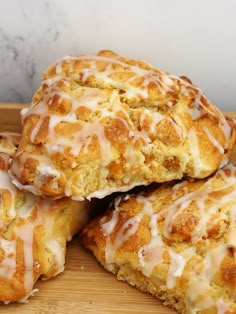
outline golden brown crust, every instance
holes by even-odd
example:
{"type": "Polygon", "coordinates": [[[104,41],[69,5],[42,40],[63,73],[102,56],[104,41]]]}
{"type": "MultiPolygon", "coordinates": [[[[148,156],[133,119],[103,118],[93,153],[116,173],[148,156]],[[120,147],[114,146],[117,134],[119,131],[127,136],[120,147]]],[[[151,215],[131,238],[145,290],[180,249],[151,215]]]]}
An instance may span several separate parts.
{"type": "Polygon", "coordinates": [[[180,313],[213,313],[236,313],[235,291],[236,285],[236,244],[235,240],[236,232],[235,219],[236,197],[236,166],[229,164],[208,179],[191,181],[173,182],[145,192],[118,197],[114,202],[114,209],[90,222],[83,230],[81,236],[81,242],[87,249],[91,250],[100,263],[108,270],[116,274],[118,279],[123,280],[163,300],[164,304],[174,308],[180,313]]]}
{"type": "Polygon", "coordinates": [[[0,152],[5,153],[12,157],[18,146],[20,141],[21,135],[17,133],[9,132],[0,132],[0,152]]]}
{"type": "Polygon", "coordinates": [[[82,202],[78,202],[65,198],[55,201],[45,198],[41,198],[30,193],[25,193],[19,190],[14,186],[8,173],[10,158],[7,153],[12,144],[12,138],[16,136],[12,135],[9,137],[1,138],[0,157],[0,288],[0,301],[7,303],[15,301],[23,302],[38,289],[33,289],[38,278],[48,279],[63,271],[65,262],[66,244],[71,238],[88,220],[91,213],[91,205],[86,201],[82,202]]]}
{"type": "Polygon", "coordinates": [[[36,194],[59,198],[66,195],[78,200],[95,197],[101,198],[116,191],[126,191],[137,185],[146,185],[152,182],[164,182],[185,177],[205,178],[226,163],[235,141],[236,133],[231,119],[226,119],[220,111],[210,103],[200,90],[188,81],[158,70],[143,62],[122,57],[110,51],[102,51],[94,56],[66,57],[58,61],[45,72],[41,86],[34,96],[31,108],[23,110],[23,131],[22,140],[12,163],[11,172],[18,182],[20,188],[32,191],[36,194]]]}

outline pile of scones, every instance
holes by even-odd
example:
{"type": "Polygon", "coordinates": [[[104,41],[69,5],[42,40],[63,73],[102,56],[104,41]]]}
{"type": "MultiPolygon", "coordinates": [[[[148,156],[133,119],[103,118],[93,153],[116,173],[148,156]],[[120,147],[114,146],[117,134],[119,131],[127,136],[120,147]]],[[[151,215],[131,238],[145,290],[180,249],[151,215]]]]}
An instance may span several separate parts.
{"type": "Polygon", "coordinates": [[[179,313],[220,314],[236,313],[236,167],[230,159],[236,140],[236,124],[234,119],[225,117],[188,78],[175,76],[156,69],[146,62],[128,59],[106,49],[95,55],[67,56],[57,61],[46,70],[42,77],[41,85],[34,95],[30,106],[21,110],[22,134],[2,132],[0,136],[0,300],[6,304],[15,301],[24,302],[36,292],[35,283],[39,278],[48,279],[62,272],[65,265],[66,244],[78,232],[80,243],[91,252],[106,270],[142,291],[151,294],[179,313]],[[105,201],[108,197],[110,202],[109,207],[105,201]]]}

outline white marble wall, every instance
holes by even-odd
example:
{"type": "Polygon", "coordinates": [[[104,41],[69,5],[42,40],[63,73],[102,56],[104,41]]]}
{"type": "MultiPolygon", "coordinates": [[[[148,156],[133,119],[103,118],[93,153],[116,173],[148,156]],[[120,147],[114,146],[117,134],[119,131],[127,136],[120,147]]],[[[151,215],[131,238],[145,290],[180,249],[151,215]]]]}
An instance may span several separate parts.
{"type": "Polygon", "coordinates": [[[144,59],[158,67],[178,75],[185,75],[191,78],[194,83],[200,86],[208,97],[223,110],[236,110],[236,0],[230,0],[128,0],[7,0],[0,2],[0,101],[16,102],[29,102],[33,93],[37,89],[42,71],[57,58],[68,54],[93,53],[101,49],[108,48],[130,57],[144,59]]]}

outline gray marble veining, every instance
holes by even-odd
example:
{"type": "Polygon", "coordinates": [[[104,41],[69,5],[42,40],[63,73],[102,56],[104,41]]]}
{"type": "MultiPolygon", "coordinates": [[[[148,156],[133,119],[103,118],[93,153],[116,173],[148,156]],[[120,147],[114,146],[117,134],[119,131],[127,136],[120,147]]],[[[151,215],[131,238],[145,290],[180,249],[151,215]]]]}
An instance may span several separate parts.
{"type": "Polygon", "coordinates": [[[236,0],[204,0],[194,1],[182,0],[178,1],[168,0],[122,0],[118,1],[104,0],[10,0],[0,2],[0,102],[30,102],[32,96],[39,86],[41,75],[45,68],[61,56],[85,53],[93,53],[103,49],[111,49],[129,57],[144,59],[158,67],[178,75],[185,75],[191,78],[221,110],[236,110],[236,90],[235,86],[236,78],[236,20],[234,16],[236,11],[236,0]]]}
{"type": "MultiPolygon", "coordinates": [[[[11,12],[11,18],[4,23],[1,18],[0,27],[0,64],[1,62],[0,73],[2,78],[0,81],[0,101],[17,102],[29,102],[33,94],[39,85],[42,72],[49,64],[53,59],[49,61],[49,55],[53,55],[50,48],[53,44],[59,40],[62,29],[62,24],[56,25],[56,20],[60,17],[57,10],[53,7],[54,1],[39,1],[36,5],[36,1],[28,1],[13,1],[5,7],[1,14],[5,11],[11,12]],[[15,6],[14,10],[17,10],[16,18],[14,15],[13,2],[15,6]],[[11,27],[7,26],[11,23],[11,27]],[[53,22],[55,22],[55,27],[53,22]]],[[[55,58],[57,57],[55,53],[55,58]]]]}

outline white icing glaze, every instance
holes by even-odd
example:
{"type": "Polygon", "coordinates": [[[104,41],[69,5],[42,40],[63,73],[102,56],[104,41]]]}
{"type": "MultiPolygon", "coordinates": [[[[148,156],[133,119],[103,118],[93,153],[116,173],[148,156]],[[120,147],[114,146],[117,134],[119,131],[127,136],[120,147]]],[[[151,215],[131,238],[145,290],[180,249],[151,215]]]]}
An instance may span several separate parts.
{"type": "Polygon", "coordinates": [[[203,129],[206,134],[208,137],[210,141],[213,145],[219,152],[220,154],[224,154],[224,149],[219,143],[217,140],[212,134],[206,126],[204,126],[203,129]]]}
{"type": "MultiPolygon", "coordinates": [[[[209,171],[209,166],[203,163],[199,146],[197,130],[193,127],[189,130],[180,112],[171,109],[174,105],[172,97],[178,98],[185,97],[192,98],[194,103],[193,109],[187,106],[187,110],[193,121],[198,120],[205,111],[219,120],[219,127],[222,131],[226,141],[230,139],[231,128],[221,113],[212,107],[200,90],[184,80],[152,68],[146,69],[142,68],[136,63],[129,64],[124,61],[119,60],[119,56],[67,56],[57,61],[55,67],[51,69],[51,77],[42,82],[43,91],[39,91],[39,100],[30,109],[22,110],[22,116],[23,124],[30,115],[38,116],[29,138],[33,144],[38,143],[38,136],[43,127],[46,120],[48,120],[48,132],[46,143],[42,145],[46,150],[45,154],[46,158],[32,152],[16,156],[19,162],[18,167],[13,165],[11,171],[20,181],[25,162],[29,157],[39,161],[38,174],[39,178],[35,178],[34,189],[20,184],[15,179],[14,182],[18,187],[40,195],[42,186],[45,182],[45,175],[54,176],[52,186],[57,187],[60,174],[51,160],[55,153],[70,154],[79,161],[81,155],[87,155],[89,164],[94,160],[89,160],[90,144],[96,139],[101,154],[97,157],[100,163],[98,167],[99,171],[98,187],[85,198],[98,197],[103,197],[119,189],[112,180],[107,183],[111,163],[121,159],[125,157],[126,173],[122,179],[123,191],[139,183],[132,183],[135,172],[138,166],[143,167],[145,163],[145,153],[151,153],[154,144],[151,139],[156,130],[157,125],[162,121],[171,126],[178,136],[182,145],[188,137],[191,157],[187,153],[184,157],[184,164],[194,163],[195,176],[199,176],[204,171],[209,171]],[[116,152],[105,131],[106,121],[111,122],[116,121],[120,123],[127,132],[129,141],[124,152],[116,152]],[[138,122],[138,131],[131,118],[130,114],[138,108],[138,102],[153,102],[147,108],[141,111],[138,122]],[[68,101],[70,105],[69,111],[63,115],[50,109],[56,98],[59,105],[64,101],[68,101]],[[65,123],[78,125],[78,130],[70,134],[57,134],[57,126],[65,123]],[[170,112],[164,115],[159,112],[158,106],[165,106],[170,107],[170,112]],[[79,109],[85,109],[89,117],[84,121],[80,116],[79,109]],[[157,99],[150,100],[150,85],[157,94],[157,99]],[[76,82],[77,94],[73,95],[70,91],[76,82]],[[133,101],[132,107],[128,108],[129,104],[125,103],[124,98],[133,101]],[[118,77],[121,72],[127,74],[122,80],[118,77]],[[162,100],[166,98],[166,103],[162,100]]],[[[64,190],[65,195],[70,196],[77,200],[82,200],[85,195],[73,195],[77,190],[73,188],[78,182],[72,171],[68,176],[64,190]]],[[[210,142],[222,156],[225,149],[209,129],[205,128],[202,132],[206,134],[210,142]]],[[[76,162],[70,167],[76,171],[80,171],[80,164],[76,162]]]]}
{"type": "Polygon", "coordinates": [[[199,106],[191,108],[188,108],[188,112],[193,120],[198,120],[196,119],[200,118],[201,114],[201,111],[199,106]]]}
{"type": "Polygon", "coordinates": [[[18,228],[16,232],[17,236],[23,241],[24,264],[25,269],[24,270],[24,282],[25,294],[27,295],[32,291],[34,283],[33,272],[34,261],[33,250],[34,230],[34,226],[31,222],[27,221],[26,220],[25,224],[18,228]]]}
{"type": "Polygon", "coordinates": [[[217,306],[217,314],[225,314],[226,312],[229,308],[229,306],[227,302],[224,302],[226,301],[222,298],[221,298],[219,299],[218,299],[216,304],[217,306]]]}
{"type": "Polygon", "coordinates": [[[187,291],[187,296],[185,296],[185,302],[187,309],[189,303],[191,304],[191,308],[192,308],[194,304],[194,310],[199,311],[205,308],[206,308],[210,307],[214,305],[214,302],[210,294],[210,286],[208,282],[206,281],[204,277],[193,274],[193,276],[191,279],[191,284],[189,284],[189,287],[187,291]],[[201,297],[197,304],[196,305],[196,300],[199,295],[199,293],[201,297]]]}
{"type": "Polygon", "coordinates": [[[114,210],[112,214],[112,216],[111,220],[110,220],[106,222],[102,223],[102,227],[103,235],[105,236],[109,236],[113,231],[116,224],[117,224],[119,213],[117,210],[114,210]]]}
{"type": "Polygon", "coordinates": [[[22,116],[26,115],[29,110],[29,108],[23,108],[20,112],[22,116]]]}
{"type": "MultiPolygon", "coordinates": [[[[85,83],[90,76],[95,76],[97,80],[101,80],[103,82],[110,85],[115,88],[122,89],[125,91],[126,96],[128,99],[135,98],[138,96],[142,98],[147,98],[148,96],[147,88],[150,83],[154,84],[164,94],[169,91],[172,91],[172,87],[174,83],[171,77],[165,73],[160,71],[151,72],[150,70],[146,70],[134,65],[129,65],[116,59],[107,57],[99,56],[80,56],[68,59],[75,62],[85,60],[87,65],[85,69],[81,71],[82,77],[82,82],[85,83]],[[114,73],[113,65],[119,65],[132,73],[131,77],[127,79],[123,82],[121,82],[112,78],[112,73],[114,73]],[[106,63],[106,68],[102,71],[98,71],[97,68],[96,62],[102,62],[106,63]],[[143,80],[139,87],[136,87],[133,83],[138,77],[143,78],[143,80]]],[[[61,68],[65,60],[64,58],[56,62],[56,68],[61,68]]],[[[71,63],[71,69],[73,69],[73,65],[71,63]]],[[[57,71],[56,69],[57,74],[61,74],[57,71]]]]}
{"type": "Polygon", "coordinates": [[[225,257],[227,248],[225,244],[220,245],[214,249],[210,249],[207,253],[203,262],[203,269],[201,273],[194,277],[195,276],[189,277],[189,287],[186,292],[186,298],[190,300],[194,303],[196,303],[196,310],[202,310],[215,304],[215,302],[211,296],[210,291],[211,288],[210,283],[217,270],[218,270],[222,260],[225,257]],[[202,296],[201,301],[195,301],[200,297],[198,296],[202,296]]]}
{"type": "MultiPolygon", "coordinates": [[[[34,269],[40,270],[40,264],[35,262],[35,253],[34,249],[35,233],[35,228],[40,225],[44,226],[45,234],[45,238],[51,239],[44,245],[48,245],[54,257],[57,267],[57,271],[54,275],[64,270],[64,249],[60,247],[59,242],[53,238],[53,231],[55,220],[55,214],[50,213],[56,203],[49,199],[42,199],[30,193],[24,193],[23,196],[22,205],[16,208],[15,200],[16,198],[16,193],[20,193],[12,183],[6,169],[5,171],[1,170],[0,173],[0,193],[8,191],[12,197],[10,211],[0,205],[0,218],[5,216],[5,215],[12,219],[15,219],[15,223],[14,228],[15,238],[8,240],[0,237],[0,248],[3,252],[3,258],[0,263],[0,280],[3,279],[11,280],[16,272],[17,252],[18,248],[17,247],[19,241],[22,241],[24,263],[22,267],[25,293],[25,296],[18,302],[26,302],[29,296],[38,290],[33,288],[34,284],[34,269]],[[33,211],[36,211],[33,220],[32,217],[33,211]]],[[[4,219],[0,219],[0,228],[4,228],[8,224],[4,222],[4,219]]],[[[69,233],[68,238],[72,237],[69,233]]],[[[5,301],[6,305],[9,301],[5,301]]]]}
{"type": "Polygon", "coordinates": [[[181,276],[188,260],[189,259],[195,254],[195,248],[191,247],[187,249],[178,253],[174,252],[174,250],[170,250],[169,254],[171,261],[168,272],[167,281],[167,287],[170,288],[170,289],[175,287],[176,282],[176,278],[181,276]]]}
{"type": "Polygon", "coordinates": [[[28,192],[24,193],[24,202],[21,207],[16,211],[18,211],[17,215],[22,218],[25,219],[29,218],[30,214],[31,216],[32,211],[34,208],[36,203],[37,203],[39,199],[40,198],[30,193],[26,193],[28,192]]]}
{"type": "Polygon", "coordinates": [[[40,175],[45,176],[55,177],[58,178],[60,177],[60,173],[56,170],[51,167],[51,166],[40,165],[37,167],[37,171],[38,171],[40,175]]]}
{"type": "MultiPolygon", "coordinates": [[[[116,199],[114,204],[115,208],[109,221],[105,221],[105,217],[100,220],[101,228],[106,241],[105,252],[106,262],[112,265],[116,260],[116,252],[132,237],[138,232],[140,223],[145,216],[149,218],[148,226],[150,234],[150,240],[138,249],[137,256],[139,263],[139,270],[146,276],[151,276],[156,268],[164,262],[163,254],[168,254],[170,260],[166,282],[167,288],[171,289],[175,288],[177,279],[182,276],[185,270],[186,265],[193,258],[198,258],[196,269],[193,268],[188,275],[188,286],[184,297],[184,301],[187,308],[192,308],[196,311],[207,309],[208,307],[215,306],[219,313],[224,313],[228,308],[228,301],[223,300],[221,297],[215,299],[211,284],[214,277],[219,270],[222,262],[228,251],[228,247],[236,247],[236,232],[235,228],[236,210],[236,167],[229,163],[226,167],[217,171],[215,175],[203,182],[199,189],[191,191],[188,187],[188,181],[184,181],[173,186],[170,204],[163,207],[161,211],[155,213],[154,206],[154,202],[162,203],[162,197],[157,198],[153,192],[147,196],[143,196],[142,193],[136,195],[135,199],[137,203],[136,207],[141,209],[136,214],[129,216],[121,226],[119,216],[121,211],[122,201],[126,201],[124,197],[120,197],[116,199]],[[190,245],[182,250],[176,251],[174,247],[169,247],[164,240],[172,237],[172,228],[173,224],[183,212],[189,208],[190,204],[194,205],[199,215],[191,232],[190,245]],[[205,240],[206,251],[203,255],[198,253],[198,242],[208,236],[209,226],[220,223],[219,219],[229,221],[229,227],[222,236],[222,240],[214,245],[211,244],[212,238],[205,240]],[[160,222],[164,218],[163,230],[160,233],[160,222]],[[222,213],[218,215],[222,208],[227,208],[227,212],[222,213]],[[184,195],[178,196],[179,191],[184,191],[184,195]],[[215,192],[220,194],[215,200],[215,192]]],[[[127,195],[127,200],[132,196],[127,195]]]]}
{"type": "MultiPolygon", "coordinates": [[[[40,265],[34,243],[37,235],[34,230],[40,225],[44,230],[44,234],[41,240],[49,239],[45,244],[50,250],[53,257],[54,267],[58,270],[52,275],[56,275],[64,270],[65,257],[64,246],[60,244],[60,235],[55,238],[54,231],[55,219],[58,213],[58,206],[57,201],[45,198],[41,198],[30,193],[21,193],[13,183],[8,171],[10,159],[7,154],[0,152],[0,157],[4,162],[2,169],[0,169],[0,233],[1,231],[0,244],[1,257],[0,264],[0,281],[8,280],[10,285],[14,284],[10,280],[18,280],[23,275],[23,282],[18,284],[23,284],[24,292],[24,297],[17,301],[25,303],[29,297],[38,290],[33,288],[35,280],[34,275],[36,270],[40,274],[40,265]],[[23,261],[19,259],[19,249],[22,248],[22,257],[23,261]],[[8,229],[12,228],[12,230],[8,235],[8,229]],[[15,279],[15,274],[20,271],[20,272],[15,279]]],[[[52,168],[51,164],[42,164],[36,169],[43,176],[58,176],[58,172],[52,168]]],[[[12,134],[4,132],[4,139],[8,144],[11,139],[12,134]]],[[[63,241],[67,241],[71,239],[72,235],[68,231],[66,237],[63,241]]],[[[87,217],[88,213],[81,213],[81,221],[87,217]]],[[[28,109],[21,113],[27,115],[28,109]]],[[[10,301],[5,300],[3,303],[8,304],[10,301]]],[[[40,160],[45,161],[44,156],[40,160]]],[[[22,157],[26,160],[27,156],[22,157]]]]}
{"type": "Polygon", "coordinates": [[[198,142],[198,137],[195,129],[191,128],[188,134],[189,147],[194,165],[194,174],[197,178],[200,173],[200,172],[204,170],[208,170],[208,166],[203,163],[200,153],[200,150],[198,142]]]}
{"type": "Polygon", "coordinates": [[[16,270],[16,243],[17,242],[13,241],[6,240],[2,238],[0,240],[0,249],[3,250],[4,254],[4,258],[3,259],[0,263],[0,278],[9,279],[12,277],[16,270]]]}

